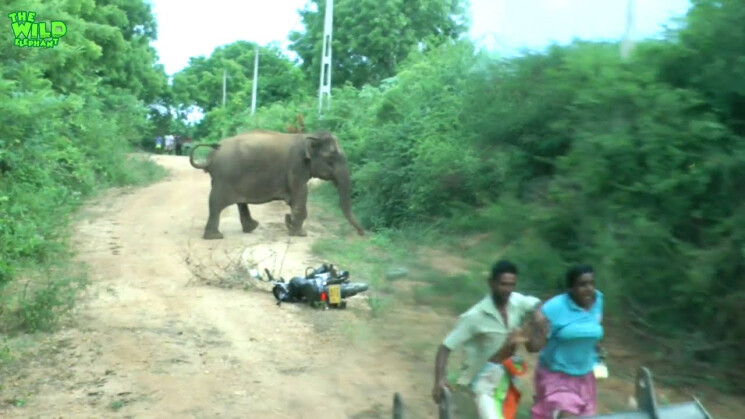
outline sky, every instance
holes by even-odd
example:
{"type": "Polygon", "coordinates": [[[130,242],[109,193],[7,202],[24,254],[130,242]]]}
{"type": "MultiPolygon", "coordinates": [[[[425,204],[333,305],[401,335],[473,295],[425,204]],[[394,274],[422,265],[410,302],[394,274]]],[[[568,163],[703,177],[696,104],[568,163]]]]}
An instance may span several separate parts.
{"type": "MultiPolygon", "coordinates": [[[[288,34],[293,30],[302,30],[302,24],[297,11],[303,8],[307,0],[216,0],[187,2],[183,0],[151,0],[158,27],[158,39],[153,44],[168,75],[172,75],[186,66],[190,57],[209,56],[216,47],[240,40],[256,42],[263,46],[273,41],[286,48],[288,34]]],[[[599,40],[620,39],[625,30],[627,0],[471,0],[472,26],[469,36],[486,48],[510,54],[521,48],[540,49],[553,42],[568,43],[574,38],[599,40]]],[[[671,19],[685,14],[689,7],[689,0],[634,0],[636,14],[632,35],[635,40],[657,35],[671,19]]]]}

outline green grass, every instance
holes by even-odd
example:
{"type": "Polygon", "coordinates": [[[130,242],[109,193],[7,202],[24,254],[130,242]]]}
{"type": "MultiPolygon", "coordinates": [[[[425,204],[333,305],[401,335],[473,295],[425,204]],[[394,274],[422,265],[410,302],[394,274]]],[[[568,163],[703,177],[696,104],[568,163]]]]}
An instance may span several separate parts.
{"type": "Polygon", "coordinates": [[[404,270],[408,273],[401,279],[417,282],[409,297],[413,303],[447,308],[453,313],[461,313],[484,295],[487,290],[485,281],[489,270],[495,261],[504,257],[516,262],[520,268],[519,291],[532,294],[544,295],[555,290],[558,282],[554,267],[559,263],[551,249],[542,249],[540,241],[536,240],[528,233],[515,232],[515,236],[506,237],[488,229],[493,217],[465,215],[462,220],[457,219],[440,222],[438,229],[426,226],[414,225],[397,230],[383,230],[375,232],[367,232],[367,241],[349,240],[341,237],[353,235],[353,230],[342,217],[337,205],[337,195],[332,185],[324,184],[311,192],[309,202],[316,208],[311,216],[320,217],[321,222],[335,233],[335,237],[322,239],[316,242],[312,250],[321,257],[351,271],[353,278],[363,278],[370,283],[373,297],[383,300],[380,304],[385,305],[394,289],[395,271],[404,270]],[[457,274],[445,274],[449,259],[464,265],[457,274]],[[436,255],[425,257],[419,253],[424,249],[436,251],[436,255]]]}
{"type": "Polygon", "coordinates": [[[369,297],[367,301],[374,316],[382,314],[389,303],[393,289],[391,281],[386,279],[387,267],[396,263],[394,254],[387,251],[380,243],[348,242],[339,238],[325,238],[313,243],[312,252],[341,269],[350,271],[350,282],[366,282],[371,288],[366,292],[369,297]]]}
{"type": "Polygon", "coordinates": [[[14,271],[12,279],[3,283],[0,287],[0,376],[2,370],[10,367],[33,351],[27,338],[34,340],[37,334],[54,331],[67,317],[76,303],[81,291],[85,289],[88,282],[87,267],[73,260],[75,255],[70,240],[72,236],[71,222],[82,216],[79,210],[109,187],[116,186],[144,186],[163,178],[167,171],[150,160],[148,156],[143,154],[134,154],[126,158],[122,170],[115,171],[113,177],[101,182],[99,186],[77,204],[67,206],[53,218],[45,221],[51,224],[57,224],[52,227],[42,226],[45,231],[54,231],[56,235],[55,240],[47,240],[42,249],[43,256],[33,259],[7,261],[14,271]]]}
{"type": "Polygon", "coordinates": [[[122,170],[117,176],[112,179],[110,186],[145,186],[163,179],[167,175],[168,170],[154,162],[151,158],[151,154],[139,152],[128,155],[125,164],[125,170],[122,170]]]}
{"type": "Polygon", "coordinates": [[[125,402],[121,400],[116,400],[112,402],[111,402],[109,406],[110,409],[114,411],[119,411],[123,406],[124,408],[125,402]]]}
{"type": "Polygon", "coordinates": [[[0,313],[0,330],[10,337],[19,332],[46,332],[54,329],[62,318],[74,306],[78,293],[87,286],[87,277],[85,269],[81,266],[70,261],[72,253],[66,252],[59,255],[59,259],[50,261],[40,265],[26,265],[19,271],[23,273],[0,290],[0,305],[3,309],[0,313]]]}

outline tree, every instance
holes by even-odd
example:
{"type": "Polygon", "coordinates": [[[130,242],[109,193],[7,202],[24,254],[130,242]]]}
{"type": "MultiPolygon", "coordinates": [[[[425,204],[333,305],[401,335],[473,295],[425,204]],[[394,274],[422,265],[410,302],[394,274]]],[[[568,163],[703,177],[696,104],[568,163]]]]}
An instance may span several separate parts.
{"type": "Polygon", "coordinates": [[[727,124],[740,136],[745,136],[745,62],[742,49],[745,44],[745,25],[741,24],[745,16],[745,3],[737,0],[695,0],[686,17],[686,24],[682,30],[671,31],[668,38],[670,42],[659,48],[663,63],[662,73],[665,80],[679,87],[694,88],[702,92],[709,101],[711,109],[721,114],[727,124]]]}
{"type": "Polygon", "coordinates": [[[142,1],[116,0],[89,0],[84,2],[68,2],[68,8],[80,7],[80,17],[90,23],[86,26],[85,37],[99,46],[100,51],[90,70],[102,79],[104,84],[117,88],[129,90],[146,103],[151,103],[168,90],[167,77],[162,64],[156,64],[157,58],[156,50],[149,44],[157,38],[157,24],[150,4],[142,1]]]}
{"type": "MultiPolygon", "coordinates": [[[[218,48],[208,57],[192,57],[187,67],[174,75],[173,82],[174,101],[184,108],[195,106],[201,107],[205,113],[222,105],[223,70],[227,70],[227,95],[230,102],[237,100],[242,107],[249,107],[251,103],[255,53],[255,43],[244,41],[239,41],[218,48]]],[[[309,93],[309,87],[300,70],[282,52],[277,46],[259,47],[259,85],[257,95],[257,106],[266,105],[309,93]]]]}
{"type": "Polygon", "coordinates": [[[95,190],[106,186],[130,184],[150,179],[158,171],[152,163],[126,158],[132,144],[140,140],[154,121],[147,121],[147,107],[167,90],[164,68],[157,66],[155,50],[148,45],[155,36],[155,20],[146,1],[64,0],[44,2],[37,0],[10,0],[3,8],[8,13],[32,11],[37,22],[62,21],[68,30],[52,47],[13,47],[13,36],[35,38],[28,16],[17,16],[18,24],[13,30],[0,31],[0,43],[7,46],[0,57],[0,122],[5,128],[0,133],[0,286],[3,296],[0,306],[0,332],[16,329],[35,331],[53,325],[55,318],[67,308],[81,284],[69,268],[69,244],[65,241],[67,221],[71,212],[95,190]],[[28,278],[29,287],[12,284],[17,277],[28,278]]]}
{"type": "MultiPolygon", "coordinates": [[[[334,24],[332,48],[332,86],[340,86],[349,81],[357,88],[366,83],[375,84],[395,74],[399,65],[414,48],[427,49],[446,41],[459,38],[470,26],[466,16],[467,0],[336,0],[334,4],[334,24]]],[[[323,40],[325,0],[312,0],[300,13],[305,28],[303,32],[290,32],[291,49],[302,58],[302,68],[311,80],[318,80],[320,76],[320,64],[323,40]]]]}
{"type": "MultiPolygon", "coordinates": [[[[42,70],[44,78],[50,81],[55,91],[67,94],[80,90],[85,82],[99,78],[103,85],[132,92],[140,100],[150,104],[168,89],[167,78],[162,65],[156,64],[157,56],[155,49],[149,45],[156,37],[156,23],[149,4],[142,1],[114,0],[79,0],[59,2],[36,8],[45,12],[37,19],[58,19],[66,22],[68,30],[58,46],[43,54],[23,48],[9,48],[4,55],[8,62],[24,62],[42,70]],[[38,58],[44,63],[35,63],[38,58]]],[[[34,10],[32,3],[20,9],[34,10]]],[[[3,34],[2,39],[13,35],[10,31],[3,34]]],[[[15,68],[21,71],[22,65],[15,68]]]]}

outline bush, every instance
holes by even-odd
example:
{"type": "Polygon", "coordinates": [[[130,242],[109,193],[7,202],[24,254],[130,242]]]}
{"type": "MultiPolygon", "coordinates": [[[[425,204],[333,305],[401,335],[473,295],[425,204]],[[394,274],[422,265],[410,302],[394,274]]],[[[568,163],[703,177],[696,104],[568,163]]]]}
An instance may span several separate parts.
{"type": "MultiPolygon", "coordinates": [[[[93,2],[78,2],[74,5],[60,2],[45,9],[45,16],[36,19],[58,19],[67,21],[69,32],[54,49],[10,48],[0,61],[0,122],[5,127],[0,133],[0,316],[3,332],[46,330],[71,306],[77,291],[85,282],[85,274],[70,267],[71,254],[67,237],[70,217],[85,199],[104,187],[147,182],[163,173],[153,163],[126,157],[149,126],[145,104],[138,94],[151,95],[146,79],[130,85],[125,73],[118,73],[123,64],[117,60],[101,63],[99,59],[112,58],[93,39],[103,43],[112,41],[132,54],[148,52],[121,39],[123,31],[107,24],[91,24],[99,15],[88,16],[93,2]],[[97,67],[104,67],[110,78],[103,80],[96,75],[97,67]]],[[[129,76],[158,76],[154,69],[129,67],[129,76]]],[[[13,3],[12,10],[35,10],[34,5],[13,3]]],[[[11,32],[5,30],[0,38],[4,45],[12,45],[11,32]]],[[[131,3],[128,13],[145,4],[131,3]]],[[[126,52],[118,49],[121,59],[126,52]]],[[[146,14],[131,19],[145,18],[146,14]]]]}

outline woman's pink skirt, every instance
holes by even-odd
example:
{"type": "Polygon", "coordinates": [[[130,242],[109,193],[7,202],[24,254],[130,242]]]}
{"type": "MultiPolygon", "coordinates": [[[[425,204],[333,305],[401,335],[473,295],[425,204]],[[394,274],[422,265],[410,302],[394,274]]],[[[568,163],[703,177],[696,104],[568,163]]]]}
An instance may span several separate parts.
{"type": "Polygon", "coordinates": [[[531,410],[531,419],[554,419],[554,412],[563,411],[576,416],[590,416],[596,414],[596,382],[593,372],[580,376],[573,376],[558,372],[553,372],[537,364],[534,377],[535,400],[531,410]]]}

